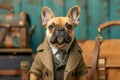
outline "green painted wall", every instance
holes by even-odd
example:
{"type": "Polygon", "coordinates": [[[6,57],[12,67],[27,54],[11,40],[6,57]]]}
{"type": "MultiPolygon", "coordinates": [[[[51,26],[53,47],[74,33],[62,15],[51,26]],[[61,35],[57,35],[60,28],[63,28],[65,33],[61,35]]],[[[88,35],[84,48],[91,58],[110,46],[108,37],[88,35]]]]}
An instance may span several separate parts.
{"type": "MultiPolygon", "coordinates": [[[[94,40],[95,39],[97,35],[97,31],[98,25],[99,25],[104,22],[111,20],[120,20],[120,0],[0,0],[0,3],[4,4],[8,4],[14,7],[15,13],[21,13],[19,12],[23,11],[29,14],[31,22],[31,26],[34,25],[35,25],[35,31],[32,37],[32,47],[35,53],[38,45],[42,42],[43,42],[45,35],[45,29],[42,25],[41,27],[41,18],[40,14],[41,12],[41,8],[44,6],[49,6],[54,12],[56,16],[64,16],[66,15],[68,10],[74,5],[79,5],[81,8],[80,24],[76,27],[76,38],[79,39],[83,40],[86,39],[94,40]]],[[[113,38],[120,38],[120,27],[111,27],[113,28],[106,29],[103,31],[103,35],[104,39],[113,38]]],[[[0,10],[1,13],[3,13],[3,10],[0,10]]]]}

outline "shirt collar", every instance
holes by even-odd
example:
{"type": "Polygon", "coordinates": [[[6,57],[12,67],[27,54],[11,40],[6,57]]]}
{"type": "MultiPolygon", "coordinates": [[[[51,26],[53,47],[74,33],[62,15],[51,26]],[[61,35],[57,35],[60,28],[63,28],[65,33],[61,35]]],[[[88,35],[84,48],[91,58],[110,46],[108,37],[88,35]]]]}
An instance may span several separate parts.
{"type": "MultiPolygon", "coordinates": [[[[59,49],[55,47],[50,44],[50,46],[52,50],[53,54],[55,54],[59,49]]],[[[66,48],[66,52],[67,54],[71,45],[70,46],[66,48]]]]}

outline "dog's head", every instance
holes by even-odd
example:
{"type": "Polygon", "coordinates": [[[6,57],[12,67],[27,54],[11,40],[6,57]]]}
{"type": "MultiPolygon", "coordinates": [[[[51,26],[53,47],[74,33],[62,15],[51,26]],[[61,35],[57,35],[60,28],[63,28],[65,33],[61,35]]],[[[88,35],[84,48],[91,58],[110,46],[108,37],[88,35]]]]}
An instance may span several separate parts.
{"type": "Polygon", "coordinates": [[[74,32],[74,30],[76,26],[79,22],[80,12],[80,8],[79,6],[75,6],[71,8],[68,12],[67,16],[65,17],[55,17],[55,16],[51,9],[50,8],[45,6],[45,7],[42,8],[41,16],[42,18],[42,25],[45,26],[46,30],[46,37],[49,43],[56,47],[60,49],[64,49],[70,45],[73,41],[75,37],[74,32]]]}

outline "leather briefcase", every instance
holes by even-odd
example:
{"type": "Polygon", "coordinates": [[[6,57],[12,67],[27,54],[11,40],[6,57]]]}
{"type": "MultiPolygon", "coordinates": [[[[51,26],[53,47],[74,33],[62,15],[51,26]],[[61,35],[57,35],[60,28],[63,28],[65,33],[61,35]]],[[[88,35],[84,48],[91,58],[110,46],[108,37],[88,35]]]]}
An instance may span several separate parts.
{"type": "Polygon", "coordinates": [[[0,14],[0,47],[3,48],[23,48],[30,47],[30,37],[31,35],[29,31],[30,31],[30,27],[29,23],[27,19],[27,15],[23,12],[22,12],[19,14],[14,14],[13,12],[13,8],[11,6],[5,5],[1,4],[3,5],[0,5],[0,8],[4,10],[4,9],[9,11],[8,13],[0,14]]]}
{"type": "Polygon", "coordinates": [[[106,28],[110,27],[114,25],[119,25],[120,27],[120,21],[109,21],[107,22],[106,22],[102,24],[98,27],[98,36],[96,40],[90,40],[78,41],[78,42],[81,47],[83,51],[83,54],[84,60],[87,66],[89,75],[89,80],[119,80],[120,78],[120,39],[114,39],[102,40],[102,33],[101,31],[106,28]]]}

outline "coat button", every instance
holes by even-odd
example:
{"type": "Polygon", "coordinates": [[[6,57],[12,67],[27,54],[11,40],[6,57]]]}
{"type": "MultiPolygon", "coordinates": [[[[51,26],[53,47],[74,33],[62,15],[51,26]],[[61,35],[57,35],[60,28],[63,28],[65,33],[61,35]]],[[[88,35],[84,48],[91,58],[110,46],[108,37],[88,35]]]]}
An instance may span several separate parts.
{"type": "Polygon", "coordinates": [[[74,77],[75,76],[73,72],[72,71],[71,77],[74,77]]]}
{"type": "Polygon", "coordinates": [[[48,78],[49,74],[47,70],[45,73],[45,77],[46,75],[48,78]]]}

